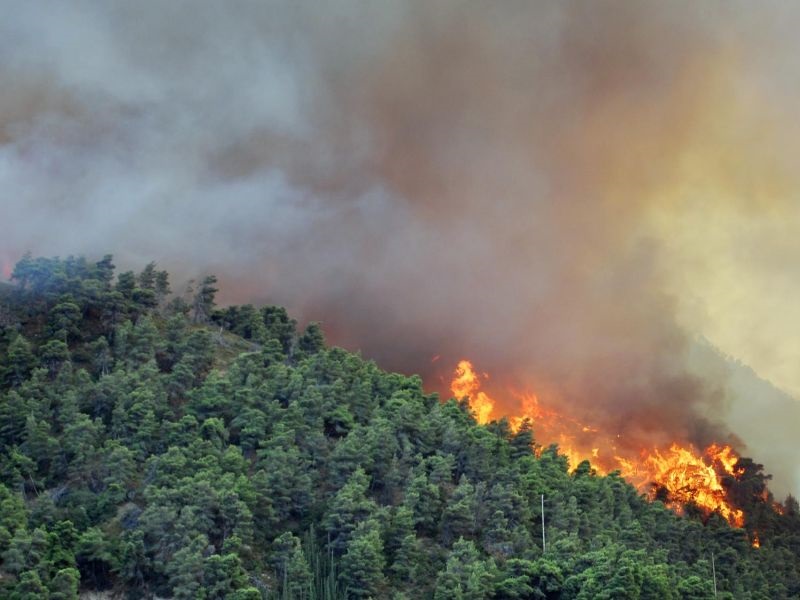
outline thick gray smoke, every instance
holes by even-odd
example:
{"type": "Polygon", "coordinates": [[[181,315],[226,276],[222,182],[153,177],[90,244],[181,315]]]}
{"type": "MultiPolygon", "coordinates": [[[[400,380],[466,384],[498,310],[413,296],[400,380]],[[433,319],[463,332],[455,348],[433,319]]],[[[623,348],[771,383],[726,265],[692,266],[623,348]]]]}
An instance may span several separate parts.
{"type": "MultiPolygon", "coordinates": [[[[608,432],[623,432],[631,444],[734,439],[724,423],[734,401],[728,371],[692,360],[693,334],[681,318],[681,266],[673,263],[662,213],[680,215],[691,198],[665,198],[705,140],[724,149],[751,138],[718,131],[751,111],[753,85],[780,95],[793,48],[774,42],[793,33],[775,28],[794,11],[778,3],[753,10],[735,2],[434,2],[379,3],[351,0],[332,2],[259,2],[29,2],[4,5],[0,29],[0,260],[8,264],[27,251],[48,255],[115,253],[118,264],[138,266],[153,260],[188,277],[204,269],[223,279],[226,301],[282,303],[302,319],[322,320],[331,339],[377,360],[387,368],[427,374],[432,387],[464,356],[498,381],[533,388],[608,432]]],[[[799,490],[800,473],[777,459],[766,466],[778,475],[779,490],[799,490]]],[[[789,436],[769,439],[770,457],[796,455],[798,446],[789,436]]],[[[742,214],[759,208],[735,196],[707,201],[742,214]]],[[[757,459],[768,443],[737,430],[757,459]]],[[[688,255],[705,265],[700,245],[688,255]]],[[[786,210],[780,200],[772,200],[769,210],[786,210]]]]}

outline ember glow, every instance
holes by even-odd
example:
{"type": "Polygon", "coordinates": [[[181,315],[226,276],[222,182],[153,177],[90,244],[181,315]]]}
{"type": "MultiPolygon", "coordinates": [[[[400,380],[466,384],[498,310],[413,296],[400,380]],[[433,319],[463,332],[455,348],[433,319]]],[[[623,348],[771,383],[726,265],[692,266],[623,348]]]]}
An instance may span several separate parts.
{"type": "Polygon", "coordinates": [[[467,398],[477,421],[483,425],[493,418],[506,417],[513,430],[517,430],[526,419],[532,422],[538,444],[558,444],[560,453],[566,455],[573,470],[584,460],[589,460],[595,470],[601,473],[616,471],[650,498],[662,500],[668,507],[680,513],[687,504],[693,504],[707,514],[718,512],[734,527],[743,527],[745,514],[730,503],[723,482],[725,476],[739,477],[742,471],[736,466],[739,458],[731,446],[713,443],[701,452],[691,444],[674,442],[665,448],[654,447],[634,449],[618,442],[623,434],[610,435],[550,408],[546,408],[535,393],[508,392],[521,402],[522,414],[501,416],[495,409],[500,405],[481,388],[481,379],[470,361],[461,359],[454,372],[450,387],[456,399],[467,398]]]}

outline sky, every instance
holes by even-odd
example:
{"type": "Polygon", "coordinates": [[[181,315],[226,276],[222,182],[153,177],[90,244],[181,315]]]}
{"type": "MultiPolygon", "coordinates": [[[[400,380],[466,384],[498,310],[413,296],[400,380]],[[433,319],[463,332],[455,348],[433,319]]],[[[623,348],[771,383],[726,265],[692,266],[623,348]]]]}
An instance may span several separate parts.
{"type": "Polygon", "coordinates": [[[281,303],[300,319],[322,321],[330,340],[375,359],[385,368],[422,373],[433,388],[465,356],[500,385],[531,389],[610,431],[625,431],[633,444],[677,438],[698,443],[731,439],[775,473],[775,490],[800,493],[798,454],[800,327],[800,167],[800,44],[793,28],[799,13],[794,2],[525,2],[413,1],[402,3],[272,1],[202,2],[0,2],[0,264],[5,274],[22,254],[99,256],[112,252],[120,266],[140,267],[153,259],[181,280],[213,271],[224,282],[222,302],[281,303]]]}

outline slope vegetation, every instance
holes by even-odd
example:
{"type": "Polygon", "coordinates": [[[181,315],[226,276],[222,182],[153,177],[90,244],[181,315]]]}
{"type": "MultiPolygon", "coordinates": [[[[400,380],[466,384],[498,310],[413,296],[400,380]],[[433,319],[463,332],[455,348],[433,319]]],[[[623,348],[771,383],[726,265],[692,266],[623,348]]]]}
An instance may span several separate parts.
{"type": "Polygon", "coordinates": [[[712,598],[740,598],[788,598],[800,596],[800,519],[796,500],[773,504],[760,465],[742,460],[746,474],[731,493],[747,515],[746,529],[733,529],[717,514],[708,518],[688,505],[683,517],[645,499],[616,474],[598,476],[587,461],[571,471],[556,447],[542,447],[535,442],[535,424],[513,433],[503,421],[478,426],[465,403],[424,393],[420,379],[386,372],[355,354],[326,346],[318,324],[299,330],[283,308],[245,306],[214,310],[215,279],[207,276],[187,298],[170,296],[168,275],[149,264],[141,273],[116,273],[110,256],[94,264],[81,258],[45,259],[26,257],[16,266],[14,291],[3,298],[0,342],[0,597],[74,599],[80,590],[108,590],[128,598],[170,597],[219,599],[456,598],[712,598]]]}

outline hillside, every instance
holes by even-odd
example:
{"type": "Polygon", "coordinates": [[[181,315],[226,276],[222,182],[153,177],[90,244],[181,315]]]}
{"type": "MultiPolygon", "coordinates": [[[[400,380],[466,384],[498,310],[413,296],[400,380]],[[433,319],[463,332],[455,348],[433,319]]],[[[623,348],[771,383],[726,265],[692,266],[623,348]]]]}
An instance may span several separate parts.
{"type": "Polygon", "coordinates": [[[0,598],[76,598],[79,590],[107,590],[126,598],[288,599],[377,598],[409,599],[714,598],[741,598],[797,598],[800,594],[800,512],[794,498],[777,505],[770,496],[762,466],[740,459],[741,478],[728,482],[730,495],[745,513],[745,529],[734,529],[718,514],[708,516],[689,504],[681,516],[643,497],[615,473],[599,477],[586,461],[572,471],[557,447],[537,444],[535,422],[513,432],[505,421],[478,425],[465,402],[424,393],[421,379],[387,372],[357,355],[325,344],[321,327],[313,323],[301,331],[283,308],[243,306],[215,309],[216,279],[207,276],[187,298],[171,294],[168,275],[151,264],[140,273],[116,273],[110,255],[101,260],[24,258],[16,267],[14,290],[2,298],[0,336],[0,598]]]}

